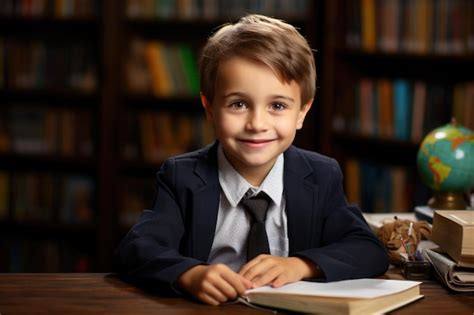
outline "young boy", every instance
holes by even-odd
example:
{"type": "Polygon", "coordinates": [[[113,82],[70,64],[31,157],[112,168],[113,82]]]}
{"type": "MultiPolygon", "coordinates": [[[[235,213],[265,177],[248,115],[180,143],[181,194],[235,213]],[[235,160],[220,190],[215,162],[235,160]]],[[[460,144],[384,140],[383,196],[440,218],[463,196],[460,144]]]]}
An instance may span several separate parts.
{"type": "Polygon", "coordinates": [[[347,205],[343,190],[341,170],[336,160],[292,146],[296,131],[301,128],[312,103],[315,92],[316,71],[312,51],[306,41],[294,27],[279,20],[259,15],[248,15],[235,24],[224,26],[211,37],[203,49],[200,66],[201,76],[201,99],[208,119],[214,126],[218,140],[204,149],[166,160],[157,175],[157,196],[152,210],[146,210],[119,246],[116,255],[119,270],[135,280],[167,287],[171,291],[189,293],[203,302],[216,305],[244,294],[246,289],[266,285],[279,286],[303,279],[317,279],[327,281],[376,276],[384,273],[388,266],[388,258],[383,246],[369,229],[358,208],[347,205]],[[268,207],[263,227],[265,253],[254,257],[248,253],[256,243],[248,232],[254,230],[253,223],[257,221],[250,212],[247,200],[262,196],[262,191],[268,207]]]}

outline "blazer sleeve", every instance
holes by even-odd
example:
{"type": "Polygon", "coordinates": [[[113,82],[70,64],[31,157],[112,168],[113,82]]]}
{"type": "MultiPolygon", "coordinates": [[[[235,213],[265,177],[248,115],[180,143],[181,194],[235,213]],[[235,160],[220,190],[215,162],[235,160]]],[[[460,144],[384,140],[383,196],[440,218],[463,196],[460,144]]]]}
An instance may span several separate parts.
{"type": "Polygon", "coordinates": [[[331,175],[324,179],[329,182],[324,195],[318,202],[318,208],[323,210],[322,216],[318,216],[322,221],[319,226],[319,243],[312,248],[293,254],[295,256],[303,257],[311,261],[320,268],[326,281],[335,281],[344,279],[374,277],[383,274],[387,269],[389,265],[388,255],[382,243],[371,230],[358,207],[347,204],[343,188],[341,169],[336,161],[332,159],[331,175]]]}
{"type": "Polygon", "coordinates": [[[117,271],[132,280],[174,290],[176,281],[183,272],[196,265],[205,263],[196,259],[183,256],[179,250],[181,242],[185,234],[185,221],[186,213],[178,204],[176,196],[176,162],[172,159],[165,162],[157,175],[157,193],[153,209],[144,211],[136,223],[121,242],[115,252],[114,266],[117,271]]]}

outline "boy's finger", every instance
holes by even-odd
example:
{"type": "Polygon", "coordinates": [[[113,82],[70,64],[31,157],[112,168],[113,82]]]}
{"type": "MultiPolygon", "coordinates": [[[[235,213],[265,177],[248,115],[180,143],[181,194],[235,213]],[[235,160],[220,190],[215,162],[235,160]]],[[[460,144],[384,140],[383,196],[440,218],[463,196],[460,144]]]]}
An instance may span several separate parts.
{"type": "Polygon", "coordinates": [[[197,295],[198,299],[207,304],[212,305],[218,305],[221,303],[210,295],[204,292],[203,292],[197,295]]]}
{"type": "Polygon", "coordinates": [[[233,291],[231,298],[235,298],[244,294],[246,289],[252,286],[252,283],[238,274],[232,271],[230,271],[230,272],[222,274],[223,279],[227,282],[230,287],[232,287],[233,291]]]}
{"type": "Polygon", "coordinates": [[[278,278],[278,277],[281,273],[281,271],[277,268],[271,268],[269,269],[268,269],[263,273],[256,277],[252,281],[256,287],[259,287],[271,283],[278,278]]]}
{"type": "Polygon", "coordinates": [[[253,283],[249,280],[240,275],[239,275],[241,279],[242,283],[243,282],[246,289],[251,289],[253,287],[253,283]]]}
{"type": "Polygon", "coordinates": [[[215,284],[216,289],[217,289],[223,298],[224,299],[220,299],[221,302],[224,302],[229,299],[235,299],[238,295],[236,288],[235,289],[234,284],[229,282],[225,279],[220,279],[222,280],[215,284]]]}
{"type": "Polygon", "coordinates": [[[258,263],[255,259],[253,260],[252,260],[248,262],[243,266],[242,267],[240,271],[239,270],[239,275],[243,275],[251,268],[258,263]]]}
{"type": "Polygon", "coordinates": [[[288,283],[288,277],[284,274],[280,274],[272,283],[272,287],[277,288],[281,287],[282,286],[287,283],[288,283]]]}
{"type": "Polygon", "coordinates": [[[242,270],[240,274],[247,279],[253,282],[257,278],[264,274],[271,268],[273,263],[270,259],[264,259],[266,260],[261,260],[245,269],[242,269],[242,270]]]}
{"type": "Polygon", "coordinates": [[[249,261],[243,266],[239,272],[239,274],[243,275],[248,270],[254,266],[262,262],[266,258],[271,257],[268,255],[260,255],[249,261]]]}

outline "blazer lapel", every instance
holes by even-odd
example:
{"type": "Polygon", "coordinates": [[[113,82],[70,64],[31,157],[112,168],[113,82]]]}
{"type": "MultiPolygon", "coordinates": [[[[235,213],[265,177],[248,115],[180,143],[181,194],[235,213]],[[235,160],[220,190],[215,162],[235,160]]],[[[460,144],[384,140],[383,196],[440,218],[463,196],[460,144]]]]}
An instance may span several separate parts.
{"type": "Polygon", "coordinates": [[[202,152],[202,155],[198,162],[194,173],[201,179],[202,185],[196,188],[193,192],[193,199],[192,238],[192,249],[194,257],[203,261],[207,261],[212,246],[217,220],[220,194],[220,190],[218,178],[217,159],[217,142],[208,149],[202,152]]]}
{"type": "Polygon", "coordinates": [[[304,179],[313,172],[308,163],[295,148],[292,145],[285,153],[284,180],[286,203],[286,209],[288,224],[289,254],[294,253],[309,247],[313,236],[313,223],[315,219],[315,202],[318,190],[317,186],[304,179]]]}

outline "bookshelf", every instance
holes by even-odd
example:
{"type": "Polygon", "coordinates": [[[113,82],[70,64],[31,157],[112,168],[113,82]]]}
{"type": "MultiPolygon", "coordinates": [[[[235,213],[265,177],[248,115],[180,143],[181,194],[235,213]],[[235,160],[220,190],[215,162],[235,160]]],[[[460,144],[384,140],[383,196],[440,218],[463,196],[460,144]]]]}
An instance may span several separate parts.
{"type": "Polygon", "coordinates": [[[473,23],[474,7],[471,1],[423,0],[412,1],[394,0],[381,1],[369,0],[325,1],[324,48],[323,57],[324,65],[321,89],[322,152],[337,158],[344,167],[346,189],[349,201],[359,203],[365,211],[381,212],[412,211],[416,205],[426,204],[431,193],[421,184],[416,168],[416,155],[422,137],[436,127],[449,123],[452,116],[469,128],[474,129],[474,78],[473,74],[474,56],[473,42],[474,36],[473,23]]]}
{"type": "Polygon", "coordinates": [[[74,6],[71,1],[2,1],[0,8],[0,159],[0,272],[90,271],[98,268],[97,258],[98,226],[98,179],[97,164],[99,160],[97,136],[101,133],[97,120],[100,106],[101,90],[99,79],[101,75],[100,62],[101,9],[99,1],[84,1],[74,6]]]}

